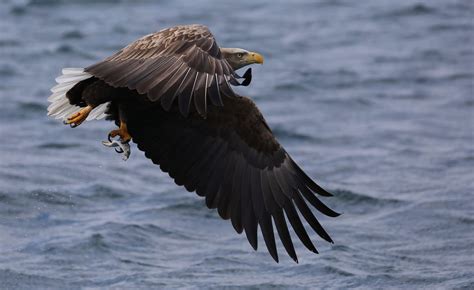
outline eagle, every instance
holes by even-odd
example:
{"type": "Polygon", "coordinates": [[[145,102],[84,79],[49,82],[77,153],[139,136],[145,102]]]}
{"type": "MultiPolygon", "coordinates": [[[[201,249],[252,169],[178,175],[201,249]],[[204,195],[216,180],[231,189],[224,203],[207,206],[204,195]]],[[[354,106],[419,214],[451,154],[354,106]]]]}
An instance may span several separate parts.
{"type": "Polygon", "coordinates": [[[308,234],[302,219],[325,241],[334,242],[312,212],[311,207],[332,218],[340,215],[323,203],[317,196],[333,196],[313,181],[295,162],[276,139],[260,111],[252,100],[233,91],[232,86],[249,85],[252,75],[250,68],[241,77],[235,71],[252,64],[262,64],[264,60],[261,54],[238,48],[220,48],[208,27],[195,24],[168,28],[142,37],[104,60],[85,68],[65,68],[56,80],[58,84],[51,89],[52,93],[49,99],[48,115],[57,119],[74,128],[88,120],[106,119],[114,122],[118,128],[110,132],[104,145],[114,148],[126,160],[130,153],[129,141],[133,141],[140,150],[174,180],[176,184],[204,198],[208,208],[216,209],[221,218],[229,220],[237,233],[244,232],[251,246],[257,251],[259,226],[268,251],[275,261],[279,261],[275,239],[274,227],[287,253],[294,261],[298,262],[288,222],[303,245],[312,252],[318,253],[308,234]]]}

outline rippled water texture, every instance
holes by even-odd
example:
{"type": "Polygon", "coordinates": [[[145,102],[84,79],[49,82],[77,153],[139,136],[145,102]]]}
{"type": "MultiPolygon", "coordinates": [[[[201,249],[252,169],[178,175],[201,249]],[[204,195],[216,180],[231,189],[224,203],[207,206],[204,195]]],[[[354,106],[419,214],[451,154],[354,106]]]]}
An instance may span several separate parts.
{"type": "Polygon", "coordinates": [[[474,156],[473,139],[474,109],[473,78],[474,56],[473,1],[394,1],[390,0],[350,1],[130,1],[2,0],[0,6],[0,288],[130,288],[191,287],[320,288],[474,288],[474,156]],[[252,86],[238,90],[255,100],[281,142],[304,169],[336,197],[323,199],[343,216],[333,219],[318,216],[336,242],[332,246],[311,234],[321,254],[315,256],[296,243],[300,264],[293,263],[280,245],[281,261],[277,265],[266,252],[261,237],[259,251],[254,253],[244,235],[237,235],[228,221],[221,221],[215,211],[207,209],[202,199],[177,186],[134,147],[130,161],[123,162],[120,157],[100,144],[113,125],[107,122],[90,122],[74,130],[46,117],[46,97],[62,67],[84,67],[107,56],[139,36],[170,26],[184,23],[200,23],[209,25],[222,46],[241,47],[261,52],[266,58],[264,66],[255,66],[252,86]]]}

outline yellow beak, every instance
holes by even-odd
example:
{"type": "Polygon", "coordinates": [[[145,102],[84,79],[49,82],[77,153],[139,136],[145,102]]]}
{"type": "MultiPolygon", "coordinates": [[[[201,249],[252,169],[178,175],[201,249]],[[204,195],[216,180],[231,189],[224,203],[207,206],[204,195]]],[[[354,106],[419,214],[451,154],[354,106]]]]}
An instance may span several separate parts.
{"type": "Polygon", "coordinates": [[[249,63],[254,63],[263,64],[264,60],[263,56],[261,54],[254,52],[250,52],[248,55],[248,59],[249,63]]]}

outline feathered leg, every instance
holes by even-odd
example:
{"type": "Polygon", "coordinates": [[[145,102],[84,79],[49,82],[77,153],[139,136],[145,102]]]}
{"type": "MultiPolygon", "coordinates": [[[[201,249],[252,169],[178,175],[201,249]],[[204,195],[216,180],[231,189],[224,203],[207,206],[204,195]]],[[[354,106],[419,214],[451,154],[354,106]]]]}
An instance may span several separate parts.
{"type": "Polygon", "coordinates": [[[123,109],[123,104],[119,103],[118,107],[118,115],[120,122],[120,124],[119,129],[113,130],[109,133],[109,139],[113,138],[117,136],[120,136],[120,141],[123,143],[128,143],[131,139],[131,137],[128,131],[127,125],[126,122],[126,115],[123,109]]]}
{"type": "Polygon", "coordinates": [[[130,152],[130,147],[129,143],[132,138],[128,131],[126,121],[126,117],[121,104],[118,104],[118,116],[120,124],[119,129],[113,130],[108,134],[108,141],[102,141],[103,145],[107,147],[116,147],[115,151],[122,154],[122,158],[125,162],[129,158],[130,152]],[[111,139],[117,136],[120,137],[119,141],[111,139]]]}

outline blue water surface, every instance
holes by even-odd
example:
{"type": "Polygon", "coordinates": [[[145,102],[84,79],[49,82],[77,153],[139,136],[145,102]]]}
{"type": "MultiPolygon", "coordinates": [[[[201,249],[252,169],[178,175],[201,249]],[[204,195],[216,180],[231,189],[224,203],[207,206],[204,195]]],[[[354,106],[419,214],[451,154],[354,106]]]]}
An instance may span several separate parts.
{"type": "Polygon", "coordinates": [[[474,2],[445,0],[289,1],[220,1],[2,0],[0,6],[0,287],[4,289],[207,288],[361,288],[474,289],[474,2]],[[74,130],[46,117],[47,97],[62,67],[84,67],[104,58],[140,36],[169,26],[201,22],[210,27],[221,46],[243,48],[260,52],[265,56],[265,65],[254,67],[252,85],[237,90],[255,100],[280,141],[297,162],[320,184],[336,195],[323,201],[344,215],[337,218],[327,218],[316,213],[335,241],[334,246],[323,241],[308,228],[320,254],[312,254],[295,241],[300,263],[295,265],[279,243],[280,263],[275,263],[267,252],[260,236],[259,250],[254,252],[243,235],[236,234],[228,221],[221,220],[215,210],[206,209],[203,199],[179,187],[133,146],[131,159],[124,163],[116,153],[100,145],[114,125],[106,121],[87,122],[74,130]]]}

